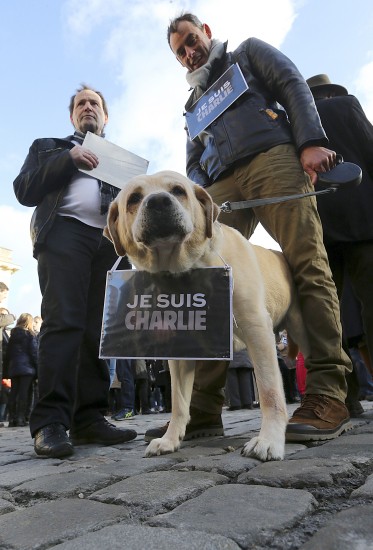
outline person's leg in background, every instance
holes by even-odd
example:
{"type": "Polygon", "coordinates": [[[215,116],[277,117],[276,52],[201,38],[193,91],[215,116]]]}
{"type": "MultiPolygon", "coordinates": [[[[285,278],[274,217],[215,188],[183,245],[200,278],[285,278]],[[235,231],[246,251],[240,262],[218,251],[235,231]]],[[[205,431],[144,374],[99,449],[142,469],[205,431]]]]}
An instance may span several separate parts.
{"type": "Polygon", "coordinates": [[[327,251],[329,263],[335,284],[340,305],[342,329],[342,344],[344,350],[351,360],[352,366],[352,370],[346,376],[347,388],[346,405],[352,417],[358,417],[365,411],[359,401],[360,389],[360,385],[355,363],[351,357],[349,341],[352,336],[355,338],[363,332],[363,328],[361,318],[361,308],[355,295],[346,268],[345,243],[327,247],[327,251]]]}
{"type": "Polygon", "coordinates": [[[116,370],[118,379],[121,384],[121,408],[113,417],[114,420],[119,421],[125,420],[131,418],[135,415],[135,370],[134,361],[129,359],[116,359],[116,370]]]}
{"type": "Polygon", "coordinates": [[[253,369],[245,367],[237,369],[238,380],[239,382],[240,398],[243,409],[252,409],[254,400],[255,400],[253,378],[253,369]]]}
{"type": "Polygon", "coordinates": [[[373,359],[373,279],[372,275],[373,271],[373,241],[353,243],[347,244],[346,253],[346,267],[355,294],[360,303],[361,309],[361,315],[363,324],[365,340],[369,355],[368,369],[372,371],[373,359]]]}
{"type": "Polygon", "coordinates": [[[31,374],[30,376],[26,375],[27,376],[19,376],[18,396],[17,403],[17,426],[25,426],[28,424],[26,420],[26,415],[30,390],[32,387],[33,377],[31,374]]]}
{"type": "Polygon", "coordinates": [[[9,418],[8,427],[17,427],[17,407],[19,387],[19,377],[13,377],[11,380],[11,387],[10,391],[8,404],[9,418]]]}

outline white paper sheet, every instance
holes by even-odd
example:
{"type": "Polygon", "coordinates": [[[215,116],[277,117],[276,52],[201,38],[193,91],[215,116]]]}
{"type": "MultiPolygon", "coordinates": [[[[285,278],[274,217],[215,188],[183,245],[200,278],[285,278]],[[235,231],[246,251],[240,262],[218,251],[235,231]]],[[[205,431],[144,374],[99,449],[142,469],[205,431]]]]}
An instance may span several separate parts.
{"type": "Polygon", "coordinates": [[[149,161],[130,152],[118,146],[91,132],[87,132],[82,146],[93,152],[99,158],[99,165],[94,170],[88,170],[80,169],[80,171],[105,182],[122,189],[126,182],[136,176],[147,172],[149,161]]]}

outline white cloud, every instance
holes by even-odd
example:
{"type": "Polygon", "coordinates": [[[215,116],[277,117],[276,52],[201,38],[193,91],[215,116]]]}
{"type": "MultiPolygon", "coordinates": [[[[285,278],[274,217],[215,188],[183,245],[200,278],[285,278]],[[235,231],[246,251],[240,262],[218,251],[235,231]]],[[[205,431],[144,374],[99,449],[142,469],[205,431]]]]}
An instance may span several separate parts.
{"type": "MultiPolygon", "coordinates": [[[[356,89],[358,90],[357,94],[356,94],[363,107],[366,114],[370,121],[373,121],[373,61],[371,61],[366,64],[360,68],[357,78],[355,82],[356,89]]],[[[373,52],[369,55],[373,58],[373,52]]]]}
{"type": "Polygon", "coordinates": [[[259,224],[256,229],[254,233],[250,239],[250,243],[261,246],[265,248],[276,250],[281,250],[277,242],[273,240],[263,227],[263,226],[259,224]]]}
{"type": "MultiPolygon", "coordinates": [[[[182,11],[191,11],[210,25],[214,36],[224,41],[229,39],[229,47],[233,48],[250,36],[256,36],[280,48],[296,17],[295,8],[297,2],[285,0],[234,0],[227,11],[224,0],[167,1],[154,1],[150,3],[136,0],[130,2],[117,0],[90,0],[80,4],[72,0],[67,3],[69,11],[68,21],[72,35],[78,34],[80,39],[91,33],[101,35],[100,26],[106,31],[102,54],[106,62],[111,64],[116,74],[116,79],[122,86],[122,92],[110,105],[110,117],[107,133],[108,139],[150,160],[149,173],[169,168],[185,174],[185,138],[183,108],[189,94],[184,70],[173,57],[166,40],[166,30],[170,20],[182,11]],[[106,23],[109,18],[111,23],[106,29],[106,23]],[[262,14],[275,14],[269,17],[262,14]]],[[[260,225],[253,236],[253,242],[278,249],[277,245],[260,225]]]]}
{"type": "Polygon", "coordinates": [[[252,35],[260,37],[279,47],[294,22],[295,13],[291,0],[263,0],[260,4],[255,0],[237,0],[232,3],[230,11],[226,9],[226,3],[221,0],[209,1],[155,1],[150,3],[139,0],[124,3],[117,0],[91,0],[82,4],[71,1],[67,4],[70,11],[68,20],[72,34],[79,33],[80,38],[88,33],[99,34],[102,41],[100,27],[106,31],[102,54],[107,63],[111,64],[116,74],[116,81],[122,83],[122,93],[110,104],[110,119],[107,131],[108,139],[150,160],[149,173],[167,168],[184,172],[185,162],[185,141],[183,107],[188,96],[188,86],[185,79],[185,71],[174,59],[166,40],[166,30],[170,19],[183,10],[190,10],[212,26],[213,35],[223,40],[229,39],[230,48],[252,35]],[[276,17],[263,17],[263,13],[276,13],[276,17]],[[110,26],[106,27],[106,22],[110,17],[110,26]]]}

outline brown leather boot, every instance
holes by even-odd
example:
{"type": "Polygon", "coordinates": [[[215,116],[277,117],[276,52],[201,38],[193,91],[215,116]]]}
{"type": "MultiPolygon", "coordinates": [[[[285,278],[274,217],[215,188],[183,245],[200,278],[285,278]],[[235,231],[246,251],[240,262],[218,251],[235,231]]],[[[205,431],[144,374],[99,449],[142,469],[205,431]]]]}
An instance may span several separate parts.
{"type": "Polygon", "coordinates": [[[300,407],[296,409],[288,424],[286,431],[286,441],[315,441],[333,439],[337,437],[344,432],[352,428],[349,413],[345,404],[334,398],[324,395],[313,395],[305,395],[300,407]]]}

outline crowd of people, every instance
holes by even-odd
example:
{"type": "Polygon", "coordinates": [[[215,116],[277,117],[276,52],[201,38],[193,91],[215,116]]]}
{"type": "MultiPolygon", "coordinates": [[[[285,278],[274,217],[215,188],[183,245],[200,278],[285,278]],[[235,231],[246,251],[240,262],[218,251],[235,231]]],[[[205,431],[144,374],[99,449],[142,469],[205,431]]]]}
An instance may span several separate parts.
{"type": "MultiPolygon", "coordinates": [[[[2,322],[2,386],[0,394],[0,423],[8,422],[8,427],[23,427],[28,425],[32,408],[38,398],[38,370],[37,355],[39,334],[42,320],[40,316],[33,317],[28,313],[22,313],[17,319],[4,308],[0,308],[0,318],[2,322]],[[14,324],[13,328],[8,327],[14,324]]],[[[116,359],[107,361],[110,378],[108,409],[105,415],[116,421],[128,420],[139,414],[146,415],[171,412],[171,379],[167,360],[141,359],[116,359]]],[[[260,406],[253,365],[246,350],[233,352],[233,358],[229,363],[224,394],[224,405],[228,411],[251,409],[260,406]]],[[[302,353],[298,353],[296,359],[289,359],[286,330],[277,334],[277,345],[278,364],[282,376],[286,402],[290,404],[300,402],[305,392],[306,370],[302,353]]],[[[359,400],[373,400],[373,378],[358,348],[354,346],[349,349],[358,378],[359,400]]]]}
{"type": "MultiPolygon", "coordinates": [[[[369,207],[372,198],[373,156],[373,128],[358,102],[344,87],[332,84],[325,74],[306,81],[292,61],[278,50],[257,38],[246,39],[234,52],[214,37],[209,26],[192,13],[183,13],[171,21],[166,33],[170,49],[186,72],[186,81],[193,91],[184,109],[187,114],[229,67],[238,64],[248,89],[192,140],[187,131],[186,174],[195,183],[204,187],[217,204],[262,198],[273,198],[313,191],[319,175],[335,167],[338,155],[363,167],[363,181],[358,188],[323,198],[308,197],[220,214],[219,220],[239,230],[248,240],[259,222],[279,244],[293,275],[310,347],[306,356],[288,357],[285,334],[278,335],[277,352],[288,403],[299,403],[287,426],[286,440],[331,439],[343,433],[351,415],[361,414],[361,364],[368,380],[372,373],[373,334],[372,281],[373,224],[369,207]],[[361,327],[358,340],[352,340],[340,312],[349,277],[361,327]]],[[[38,338],[28,313],[20,315],[8,341],[11,386],[8,410],[10,425],[24,425],[28,418],[37,456],[60,457],[72,455],[76,444],[112,445],[136,438],[136,431],[115,426],[105,418],[109,413],[115,421],[128,420],[138,413],[171,411],[169,375],[166,362],[122,359],[104,361],[98,357],[106,274],[117,259],[112,243],[103,236],[108,207],[120,189],[86,173],[98,167],[99,158],[82,144],[88,131],[102,137],[109,119],[108,109],[103,93],[83,84],[70,99],[69,111],[74,133],[64,138],[35,139],[13,187],[20,204],[36,208],[32,220],[31,233],[42,295],[41,315],[43,320],[38,338]],[[20,345],[25,347],[22,372],[14,366],[20,361],[20,345]],[[33,395],[31,416],[27,396],[33,395]]],[[[235,354],[233,361],[197,361],[186,437],[223,435],[222,408],[251,408],[257,401],[254,367],[246,353],[235,354]]],[[[145,440],[164,435],[166,426],[147,431],[145,440]]],[[[125,256],[119,269],[132,269],[125,256]]]]}

